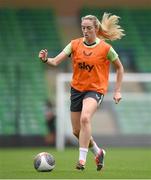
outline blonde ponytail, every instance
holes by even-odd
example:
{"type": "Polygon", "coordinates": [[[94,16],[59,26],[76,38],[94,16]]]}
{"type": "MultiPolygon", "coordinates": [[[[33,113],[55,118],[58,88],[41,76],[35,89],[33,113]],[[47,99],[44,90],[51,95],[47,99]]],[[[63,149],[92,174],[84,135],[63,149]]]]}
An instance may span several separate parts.
{"type": "Polygon", "coordinates": [[[122,32],[124,31],[119,24],[118,25],[119,19],[121,17],[114,15],[109,14],[111,13],[104,13],[103,17],[102,18],[101,22],[99,22],[99,28],[98,35],[99,37],[103,37],[105,39],[113,41],[119,39],[121,39],[125,34],[122,32]]]}
{"type": "Polygon", "coordinates": [[[114,15],[109,14],[111,13],[104,13],[102,18],[101,23],[96,16],[92,15],[88,15],[81,18],[82,21],[86,19],[88,19],[92,21],[93,21],[95,28],[99,29],[98,30],[97,36],[101,39],[109,40],[113,41],[119,39],[121,39],[125,34],[122,32],[124,31],[119,24],[118,25],[119,19],[121,17],[114,15]]]}

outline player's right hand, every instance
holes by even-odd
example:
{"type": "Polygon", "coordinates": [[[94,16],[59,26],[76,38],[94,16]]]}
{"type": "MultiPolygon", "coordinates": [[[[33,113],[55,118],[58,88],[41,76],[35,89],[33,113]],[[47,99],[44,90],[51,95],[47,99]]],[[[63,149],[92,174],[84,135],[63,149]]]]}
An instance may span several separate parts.
{"type": "Polygon", "coordinates": [[[45,50],[41,50],[39,53],[39,57],[42,61],[46,61],[48,57],[48,53],[47,49],[43,49],[45,50]]]}

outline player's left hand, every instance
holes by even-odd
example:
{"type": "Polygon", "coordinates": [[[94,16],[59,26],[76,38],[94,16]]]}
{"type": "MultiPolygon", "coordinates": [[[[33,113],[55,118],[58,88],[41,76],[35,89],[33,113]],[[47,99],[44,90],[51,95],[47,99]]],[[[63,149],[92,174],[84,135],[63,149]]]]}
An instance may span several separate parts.
{"type": "Polygon", "coordinates": [[[115,92],[113,98],[116,104],[120,103],[119,102],[122,98],[122,96],[120,92],[115,92]]]}

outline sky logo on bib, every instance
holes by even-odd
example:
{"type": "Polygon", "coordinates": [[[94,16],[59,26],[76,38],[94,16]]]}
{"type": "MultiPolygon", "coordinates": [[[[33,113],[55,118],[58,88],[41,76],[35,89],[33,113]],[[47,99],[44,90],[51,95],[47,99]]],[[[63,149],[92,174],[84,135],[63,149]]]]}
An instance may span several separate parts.
{"type": "Polygon", "coordinates": [[[79,68],[83,70],[88,70],[86,71],[91,72],[92,68],[93,70],[94,65],[90,65],[85,63],[86,62],[81,62],[83,63],[78,63],[79,68]]]}

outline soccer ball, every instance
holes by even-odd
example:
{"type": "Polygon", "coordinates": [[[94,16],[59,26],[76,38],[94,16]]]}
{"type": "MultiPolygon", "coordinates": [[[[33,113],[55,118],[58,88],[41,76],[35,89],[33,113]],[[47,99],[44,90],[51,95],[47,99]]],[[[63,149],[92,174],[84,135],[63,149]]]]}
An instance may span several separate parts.
{"type": "Polygon", "coordinates": [[[37,154],[35,158],[34,159],[34,167],[37,171],[41,172],[45,172],[52,171],[54,169],[55,165],[55,161],[54,157],[50,154],[46,152],[42,152],[38,154],[37,154]]]}

